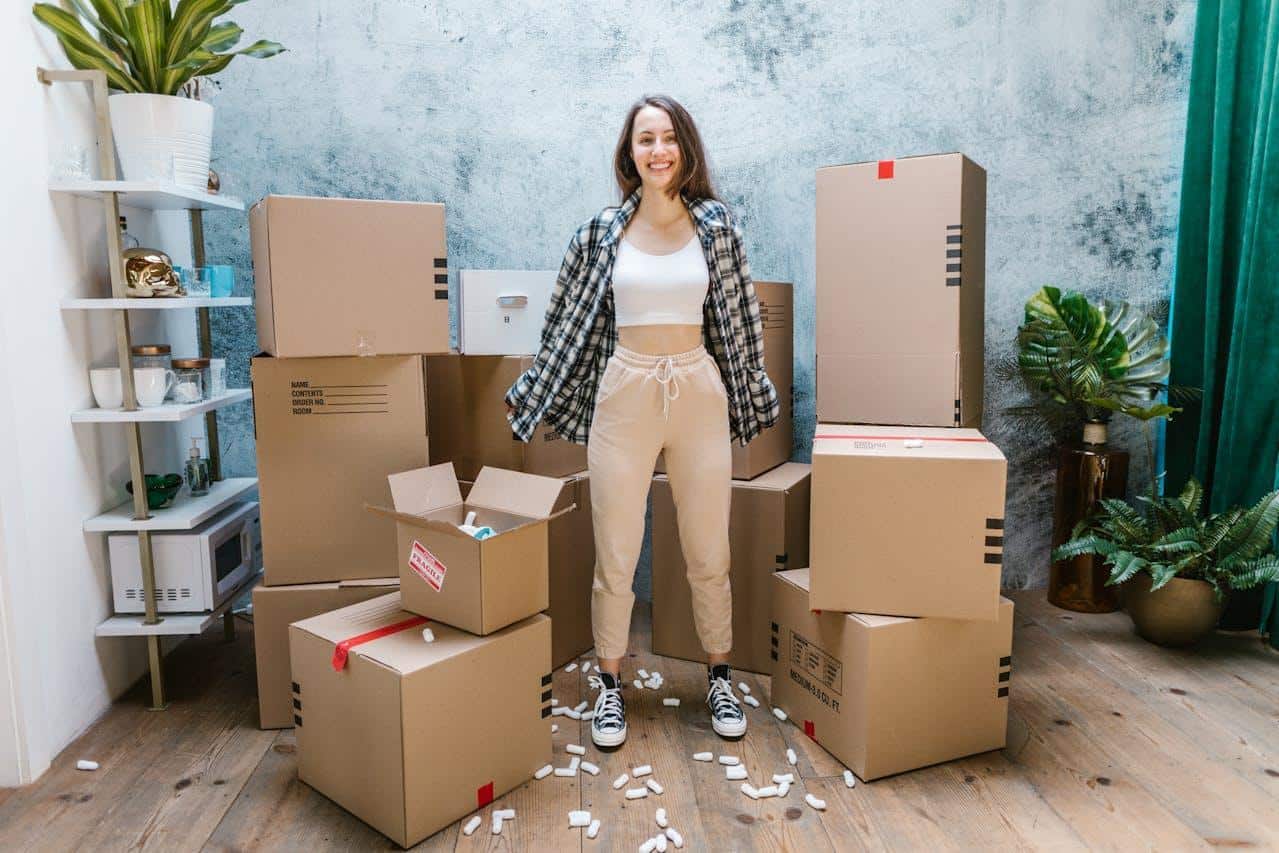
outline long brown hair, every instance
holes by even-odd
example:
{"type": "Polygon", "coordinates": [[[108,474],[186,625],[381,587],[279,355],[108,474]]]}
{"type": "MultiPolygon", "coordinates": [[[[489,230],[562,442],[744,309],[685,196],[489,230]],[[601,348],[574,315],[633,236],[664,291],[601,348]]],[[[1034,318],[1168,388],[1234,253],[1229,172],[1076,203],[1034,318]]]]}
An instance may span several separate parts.
{"type": "Polygon", "coordinates": [[[693,199],[704,198],[719,200],[711,181],[706,154],[696,125],[688,111],[677,101],[667,95],[645,95],[636,101],[628,111],[616,148],[614,158],[615,178],[623,200],[630,196],[642,183],[631,153],[631,140],[635,118],[638,112],[646,106],[658,107],[669,115],[680,151],[680,169],[670,186],[669,194],[673,199],[677,193],[682,193],[693,199]]]}

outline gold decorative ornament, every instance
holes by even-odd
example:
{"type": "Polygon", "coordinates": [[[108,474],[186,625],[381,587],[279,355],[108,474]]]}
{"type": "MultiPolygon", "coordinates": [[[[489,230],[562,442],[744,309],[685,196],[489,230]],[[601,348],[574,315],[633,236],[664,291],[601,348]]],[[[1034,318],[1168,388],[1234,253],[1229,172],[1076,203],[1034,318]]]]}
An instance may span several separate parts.
{"type": "Polygon", "coordinates": [[[208,173],[207,186],[208,193],[213,194],[219,193],[220,189],[220,178],[217,172],[210,168],[208,173]]]}
{"type": "Polygon", "coordinates": [[[126,292],[129,297],[143,298],[158,297],[181,297],[187,295],[168,255],[159,250],[147,248],[128,249],[123,253],[126,278],[126,292]]]}

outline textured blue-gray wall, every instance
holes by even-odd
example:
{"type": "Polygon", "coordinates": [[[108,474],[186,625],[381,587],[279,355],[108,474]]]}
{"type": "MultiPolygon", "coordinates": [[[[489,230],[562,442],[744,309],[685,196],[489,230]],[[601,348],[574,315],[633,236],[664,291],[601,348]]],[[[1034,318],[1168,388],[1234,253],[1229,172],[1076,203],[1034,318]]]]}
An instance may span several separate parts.
{"type": "MultiPolygon", "coordinates": [[[[326,0],[312,3],[248,3],[234,12],[250,36],[281,40],[291,51],[270,61],[238,60],[219,78],[214,158],[227,192],[253,201],[268,192],[435,201],[447,204],[450,268],[554,268],[575,226],[614,199],[609,160],[626,107],[642,92],[669,92],[689,108],[703,133],[720,191],[743,219],[754,274],[795,282],[796,459],[808,460],[813,422],[814,170],[822,165],[958,149],[988,169],[987,363],[1008,355],[1024,298],[1045,282],[1151,305],[1167,295],[1171,275],[1194,5],[1190,0],[1011,0],[864,0],[556,3],[525,0],[491,3],[326,0]]],[[[985,431],[1010,457],[1005,582],[1012,587],[1044,584],[1053,477],[1045,448],[1002,412],[1021,392],[987,371],[985,431]]],[[[236,264],[242,293],[252,292],[247,220],[217,214],[206,219],[211,261],[236,264]]],[[[230,350],[232,382],[247,383],[247,360],[257,344],[249,311],[218,313],[214,335],[230,350]]],[[[228,468],[236,474],[254,471],[254,450],[247,406],[221,419],[228,468]]],[[[1139,434],[1119,428],[1115,439],[1140,452],[1139,434]]],[[[1148,476],[1137,452],[1133,480],[1148,476]]]]}

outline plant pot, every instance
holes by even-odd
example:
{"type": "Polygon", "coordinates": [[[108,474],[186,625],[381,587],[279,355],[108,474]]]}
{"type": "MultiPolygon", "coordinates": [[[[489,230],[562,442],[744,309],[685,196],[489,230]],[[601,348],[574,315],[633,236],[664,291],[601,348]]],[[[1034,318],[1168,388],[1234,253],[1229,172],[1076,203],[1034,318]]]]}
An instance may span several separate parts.
{"type": "MultiPolygon", "coordinates": [[[[1068,540],[1075,525],[1093,509],[1101,498],[1125,498],[1130,454],[1107,447],[1105,424],[1091,423],[1085,425],[1084,442],[1060,447],[1057,472],[1052,547],[1056,548],[1068,540]]],[[[1051,566],[1047,598],[1050,603],[1067,610],[1094,613],[1113,612],[1119,608],[1119,589],[1105,585],[1110,573],[1102,558],[1094,555],[1082,555],[1072,559],[1055,562],[1051,566]]]]}
{"type": "Polygon", "coordinates": [[[203,190],[207,188],[214,108],[209,104],[187,98],[165,95],[122,93],[109,96],[108,102],[112,131],[124,178],[131,181],[165,181],[203,190]]]}
{"type": "Polygon", "coordinates": [[[1221,616],[1225,603],[1217,601],[1211,585],[1205,581],[1175,578],[1158,590],[1151,592],[1152,577],[1142,572],[1124,584],[1124,605],[1132,620],[1138,634],[1150,642],[1166,646],[1184,646],[1194,643],[1213,630],[1221,616]]]}

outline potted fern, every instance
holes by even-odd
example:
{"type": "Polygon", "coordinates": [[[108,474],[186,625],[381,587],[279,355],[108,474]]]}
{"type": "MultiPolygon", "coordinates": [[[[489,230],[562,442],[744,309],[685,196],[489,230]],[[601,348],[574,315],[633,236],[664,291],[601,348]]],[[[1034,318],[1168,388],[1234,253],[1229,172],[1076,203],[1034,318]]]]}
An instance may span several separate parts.
{"type": "Polygon", "coordinates": [[[1249,589],[1279,578],[1279,558],[1271,548],[1271,538],[1279,521],[1279,491],[1271,492],[1249,508],[1233,507],[1219,514],[1202,514],[1203,489],[1193,477],[1176,498],[1157,496],[1139,498],[1144,507],[1140,511],[1122,500],[1104,499],[1098,511],[1075,527],[1070,540],[1053,550],[1054,559],[1066,560],[1082,555],[1097,555],[1109,569],[1108,585],[1123,585],[1125,606],[1140,636],[1160,645],[1177,646],[1191,644],[1213,629],[1221,615],[1228,591],[1249,589]]]}
{"type": "Polygon", "coordinates": [[[238,54],[266,59],[285,50],[280,44],[262,39],[232,52],[244,32],[236,23],[216,20],[245,0],[180,0],[173,6],[166,0],[70,0],[71,10],[49,3],[35,3],[32,14],[55,34],[68,59],[75,68],[104,71],[112,93],[108,99],[110,120],[125,180],[159,180],[206,188],[212,136],[213,107],[197,99],[200,78],[222,71],[238,54]]]}
{"type": "MultiPolygon", "coordinates": [[[[1181,410],[1158,399],[1167,389],[1167,345],[1154,320],[1125,302],[1091,303],[1082,293],[1044,286],[1026,302],[1024,320],[1018,334],[1017,370],[1033,396],[1033,405],[1014,407],[1011,413],[1033,416],[1059,438],[1059,446],[1052,546],[1063,543],[1074,526],[1103,498],[1121,498],[1126,494],[1129,453],[1107,446],[1109,421],[1116,413],[1147,422],[1181,410]]],[[[1088,555],[1055,561],[1051,567],[1048,600],[1060,607],[1081,612],[1108,612],[1119,608],[1117,591],[1106,587],[1106,571],[1100,560],[1088,555]]],[[[1152,446],[1148,439],[1148,453],[1153,458],[1152,446]]]]}

